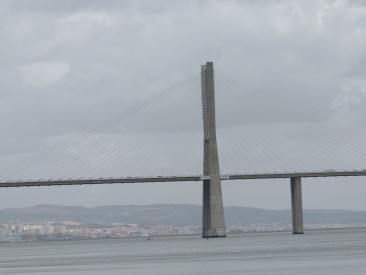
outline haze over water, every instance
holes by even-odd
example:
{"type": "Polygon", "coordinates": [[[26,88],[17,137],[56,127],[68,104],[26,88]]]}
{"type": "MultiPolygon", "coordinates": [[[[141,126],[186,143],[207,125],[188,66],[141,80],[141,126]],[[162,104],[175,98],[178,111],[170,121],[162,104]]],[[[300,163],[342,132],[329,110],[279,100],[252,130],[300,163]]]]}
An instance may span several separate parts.
{"type": "Polygon", "coordinates": [[[293,235],[289,232],[250,233],[241,235],[230,235],[226,238],[212,239],[207,240],[197,236],[171,237],[160,237],[149,240],[142,238],[132,238],[112,240],[65,241],[55,242],[17,243],[0,243],[0,274],[135,274],[270,274],[366,274],[366,229],[347,230],[308,231],[303,235],[293,235]]]}

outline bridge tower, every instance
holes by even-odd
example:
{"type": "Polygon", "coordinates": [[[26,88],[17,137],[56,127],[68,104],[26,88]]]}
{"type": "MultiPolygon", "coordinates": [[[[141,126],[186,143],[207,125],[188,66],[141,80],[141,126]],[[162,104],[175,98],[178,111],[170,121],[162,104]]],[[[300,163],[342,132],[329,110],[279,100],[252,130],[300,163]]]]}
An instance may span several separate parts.
{"type": "Polygon", "coordinates": [[[201,82],[203,118],[204,140],[204,153],[203,174],[205,178],[203,180],[203,211],[202,236],[203,238],[220,237],[225,237],[226,235],[224,214],[219,165],[217,145],[216,134],[215,107],[214,71],[213,66],[213,62],[207,62],[206,65],[201,65],[201,82]]]}

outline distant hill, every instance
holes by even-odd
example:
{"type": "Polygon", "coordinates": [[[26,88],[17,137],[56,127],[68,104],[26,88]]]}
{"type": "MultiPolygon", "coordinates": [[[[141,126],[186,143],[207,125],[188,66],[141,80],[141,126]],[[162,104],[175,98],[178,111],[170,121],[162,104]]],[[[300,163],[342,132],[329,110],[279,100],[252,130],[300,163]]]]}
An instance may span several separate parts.
{"type": "MultiPolygon", "coordinates": [[[[102,206],[89,208],[85,207],[75,206],[39,205],[33,207],[23,208],[12,208],[0,210],[0,223],[36,223],[44,221],[52,221],[57,222],[72,221],[87,224],[110,224],[114,223],[129,224],[168,225],[178,226],[189,225],[201,225],[201,217],[202,207],[197,205],[169,204],[155,205],[124,205],[102,206]]],[[[291,210],[269,210],[245,207],[225,207],[225,217],[227,225],[239,225],[246,226],[254,224],[291,224],[291,210]]],[[[355,225],[366,224],[366,211],[330,210],[304,210],[304,224],[340,224],[355,225]]]]}

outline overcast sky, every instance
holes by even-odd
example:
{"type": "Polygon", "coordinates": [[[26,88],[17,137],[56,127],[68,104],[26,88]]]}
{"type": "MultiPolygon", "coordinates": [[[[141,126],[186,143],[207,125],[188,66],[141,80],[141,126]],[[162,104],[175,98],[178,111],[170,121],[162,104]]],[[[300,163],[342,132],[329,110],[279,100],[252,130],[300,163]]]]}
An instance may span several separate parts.
{"type": "MultiPolygon", "coordinates": [[[[217,70],[263,91],[265,98],[281,98],[290,105],[285,120],[310,121],[312,126],[305,132],[304,141],[320,123],[329,119],[344,127],[346,137],[353,137],[366,144],[365,106],[366,97],[366,4],[362,1],[164,1],[96,1],[0,0],[0,171],[30,155],[37,153],[68,137],[82,134],[84,130],[97,125],[108,118],[199,72],[201,65],[208,61],[213,61],[217,70]]],[[[88,206],[118,204],[183,203],[202,204],[201,183],[166,183],[162,184],[109,185],[103,186],[12,188],[0,190],[0,208],[29,206],[43,203],[88,206]]],[[[303,200],[305,208],[339,208],[365,210],[366,178],[303,179],[303,200]]],[[[223,182],[224,204],[275,209],[290,209],[290,193],[289,180],[265,180],[257,181],[223,182]]],[[[238,100],[251,97],[232,96],[231,100],[221,94],[222,117],[222,126],[231,127],[241,123],[253,125],[268,116],[271,126],[262,131],[273,140],[269,133],[283,126],[284,117],[267,106],[267,102],[256,105],[238,100]],[[250,106],[255,106],[253,113],[247,113],[250,106]]],[[[168,158],[176,153],[168,143],[180,137],[180,144],[191,144],[192,135],[180,135],[182,129],[174,123],[185,105],[176,98],[175,115],[157,112],[156,118],[162,122],[151,135],[164,138],[163,148],[154,145],[155,150],[164,150],[166,166],[174,161],[168,158]],[[172,138],[167,141],[165,125],[171,129],[172,138]]],[[[228,168],[231,160],[235,169],[235,157],[223,156],[222,169],[233,172],[228,168]]],[[[185,103],[193,109],[200,106],[199,97],[193,97],[185,103]]],[[[272,146],[265,140],[254,158],[260,156],[272,146]]],[[[283,168],[264,156],[263,164],[283,168]]],[[[349,146],[343,138],[336,147],[349,146]]],[[[199,87],[199,78],[190,88],[199,87]]],[[[327,160],[319,158],[326,169],[327,160]]],[[[192,117],[189,110],[182,118],[192,117]]],[[[199,117],[193,124],[202,125],[199,117]]],[[[357,169],[366,165],[358,162],[357,169]]],[[[193,146],[187,152],[196,152],[193,146]]],[[[342,160],[353,165],[352,160],[342,160]]],[[[154,170],[152,164],[146,171],[154,170]]]]}

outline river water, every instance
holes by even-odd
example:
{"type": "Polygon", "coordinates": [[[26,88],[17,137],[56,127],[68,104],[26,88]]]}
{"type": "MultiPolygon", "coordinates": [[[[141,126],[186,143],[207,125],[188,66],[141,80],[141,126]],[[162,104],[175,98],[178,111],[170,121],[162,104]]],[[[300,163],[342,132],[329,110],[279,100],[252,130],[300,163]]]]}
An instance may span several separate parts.
{"type": "Polygon", "coordinates": [[[230,235],[226,238],[210,239],[203,239],[199,236],[169,237],[160,237],[149,240],[142,238],[132,238],[112,240],[93,240],[26,243],[0,243],[0,274],[56,274],[60,275],[67,274],[190,274],[366,274],[366,229],[349,229],[345,230],[309,231],[302,235],[293,235],[289,232],[248,233],[241,235],[230,235]]]}

